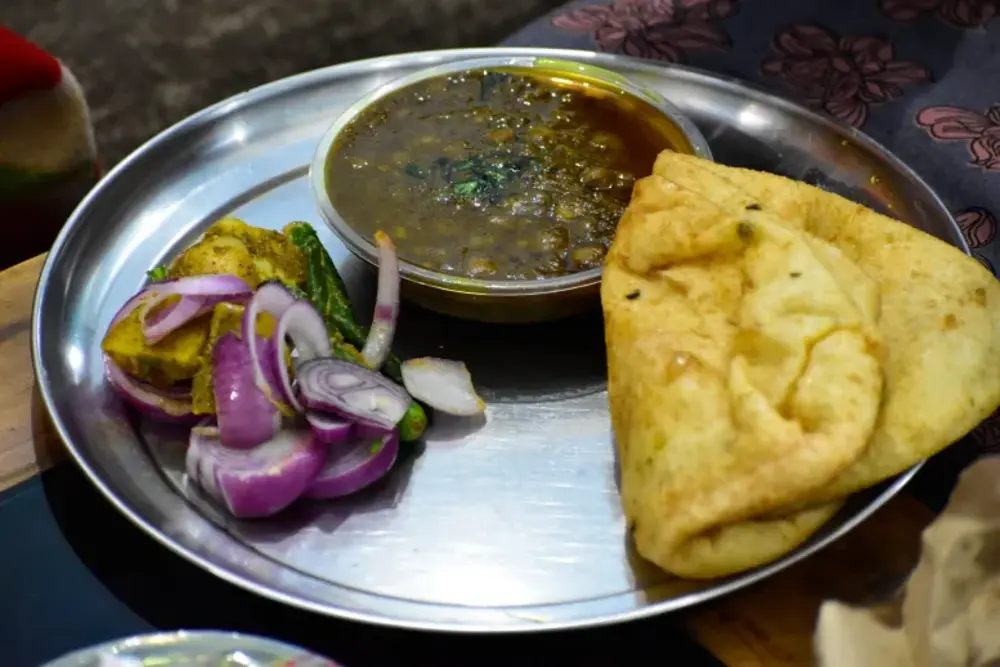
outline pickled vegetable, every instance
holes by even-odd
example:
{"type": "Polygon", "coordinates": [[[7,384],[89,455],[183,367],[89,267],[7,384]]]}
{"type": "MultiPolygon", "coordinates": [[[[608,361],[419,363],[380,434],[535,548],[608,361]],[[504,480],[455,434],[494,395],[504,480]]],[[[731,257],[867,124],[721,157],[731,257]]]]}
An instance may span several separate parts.
{"type": "MultiPolygon", "coordinates": [[[[358,349],[364,346],[368,333],[356,320],[344,283],[331,258],[320,241],[315,231],[307,222],[293,222],[285,227],[284,232],[299,248],[306,258],[306,287],[304,295],[316,308],[323,317],[331,334],[331,346],[334,358],[366,365],[358,349]]],[[[413,402],[399,427],[402,440],[407,441],[418,438],[426,429],[427,417],[420,405],[413,402]]],[[[400,359],[391,353],[381,368],[383,373],[397,381],[401,380],[400,359]]]]}

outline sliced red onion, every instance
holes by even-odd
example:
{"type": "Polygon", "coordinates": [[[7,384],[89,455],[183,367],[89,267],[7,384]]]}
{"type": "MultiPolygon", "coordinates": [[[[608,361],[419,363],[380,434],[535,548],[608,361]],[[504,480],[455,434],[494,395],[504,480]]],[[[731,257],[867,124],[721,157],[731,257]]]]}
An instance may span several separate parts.
{"type": "Polygon", "coordinates": [[[333,354],[325,322],[317,310],[309,302],[298,300],[287,309],[279,320],[272,339],[273,343],[271,350],[273,367],[277,369],[278,380],[282,395],[297,412],[303,412],[304,408],[293,391],[289,369],[286,362],[287,338],[291,338],[297,352],[299,362],[303,362],[318,358],[328,357],[333,354]]]}
{"type": "Polygon", "coordinates": [[[463,362],[426,357],[408,360],[402,363],[401,368],[402,379],[405,387],[412,397],[427,404],[436,410],[449,414],[460,416],[469,416],[481,414],[485,411],[485,403],[477,394],[472,383],[470,373],[463,362]]]}
{"type": "Polygon", "coordinates": [[[276,514],[299,498],[315,479],[325,460],[325,447],[318,443],[308,429],[282,429],[271,439],[252,449],[236,450],[223,446],[219,439],[204,435],[192,430],[186,457],[186,469],[189,477],[210,496],[222,503],[231,514],[238,518],[261,518],[276,514]]]}
{"type": "Polygon", "coordinates": [[[149,292],[143,290],[131,297],[119,310],[114,317],[109,328],[114,326],[125,319],[143,303],[146,299],[150,298],[149,292]]]}
{"type": "Polygon", "coordinates": [[[213,389],[215,397],[220,441],[223,446],[239,449],[253,448],[273,438],[281,424],[281,412],[255,383],[247,345],[230,331],[219,338],[213,352],[213,389]]]}
{"type": "Polygon", "coordinates": [[[297,385],[302,403],[308,408],[323,412],[333,412],[363,426],[387,432],[394,428],[405,414],[411,401],[405,390],[380,374],[353,363],[327,357],[308,361],[297,368],[297,385]]]}
{"type": "Polygon", "coordinates": [[[144,292],[150,296],[143,300],[143,311],[141,316],[145,341],[151,345],[159,341],[181,326],[198,316],[207,313],[220,302],[242,300],[250,296],[252,290],[246,282],[236,276],[224,274],[188,277],[152,284],[144,292]],[[179,300],[151,317],[148,316],[158,305],[171,296],[181,296],[179,300]]]}
{"type": "Polygon", "coordinates": [[[338,444],[343,442],[351,436],[354,426],[351,422],[329,415],[314,411],[306,411],[305,417],[317,439],[325,444],[338,444]]]}
{"type": "Polygon", "coordinates": [[[375,439],[357,438],[345,446],[329,448],[324,466],[306,491],[305,496],[320,499],[329,499],[350,495],[370,485],[385,475],[392,467],[398,455],[399,449],[398,434],[394,431],[375,439]]]}
{"type": "MultiPolygon", "coordinates": [[[[253,339],[261,355],[261,363],[265,386],[275,389],[280,386],[280,372],[277,365],[278,360],[273,351],[275,344],[273,339],[255,335],[253,339]]],[[[282,392],[278,392],[273,402],[283,413],[288,412],[287,416],[294,416],[294,412],[282,398],[282,392]]]]}
{"type": "Polygon", "coordinates": [[[395,247],[389,236],[381,231],[377,231],[374,236],[379,253],[379,266],[376,301],[372,325],[361,353],[366,365],[374,369],[380,369],[390,352],[399,308],[400,273],[395,247]]]}
{"type": "MultiPolygon", "coordinates": [[[[244,313],[242,324],[243,339],[248,343],[255,381],[258,387],[274,400],[293,405],[291,397],[286,396],[280,380],[276,358],[273,351],[266,353],[264,346],[259,344],[256,334],[256,325],[258,317],[261,313],[266,313],[274,317],[276,322],[280,321],[281,316],[297,301],[296,297],[280,283],[273,281],[260,285],[254,293],[244,313]],[[272,375],[266,371],[269,365],[272,369],[272,375]]],[[[285,364],[283,358],[280,363],[285,364]]]]}
{"type": "Polygon", "coordinates": [[[177,302],[150,316],[149,313],[155,305],[159,304],[162,300],[154,297],[146,307],[142,317],[143,333],[146,343],[150,345],[155,344],[180,327],[199,316],[210,312],[222,299],[215,297],[189,296],[181,296],[177,302]]]}
{"type": "Polygon", "coordinates": [[[110,386],[129,404],[139,411],[157,420],[184,424],[197,422],[201,417],[194,414],[190,391],[174,390],[162,390],[135,379],[126,373],[109,357],[105,355],[105,370],[110,386]]]}
{"type": "Polygon", "coordinates": [[[231,274],[207,274],[167,280],[161,282],[151,283],[146,290],[161,295],[169,295],[173,294],[197,296],[222,296],[248,294],[252,293],[252,289],[243,279],[231,274]]]}

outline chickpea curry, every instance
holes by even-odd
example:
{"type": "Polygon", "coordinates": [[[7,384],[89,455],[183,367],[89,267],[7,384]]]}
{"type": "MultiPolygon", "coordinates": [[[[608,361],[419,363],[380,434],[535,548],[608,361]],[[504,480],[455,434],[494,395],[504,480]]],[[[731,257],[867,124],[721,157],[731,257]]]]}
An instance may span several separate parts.
{"type": "Polygon", "coordinates": [[[631,193],[634,180],[650,174],[656,157],[663,148],[688,149],[675,124],[646,101],[561,74],[546,75],[543,70],[511,70],[471,71],[427,80],[403,89],[377,102],[347,126],[331,153],[325,175],[331,201],[348,224],[369,238],[380,228],[392,237],[403,260],[446,273],[488,280],[529,280],[557,276],[600,266],[631,193]]]}

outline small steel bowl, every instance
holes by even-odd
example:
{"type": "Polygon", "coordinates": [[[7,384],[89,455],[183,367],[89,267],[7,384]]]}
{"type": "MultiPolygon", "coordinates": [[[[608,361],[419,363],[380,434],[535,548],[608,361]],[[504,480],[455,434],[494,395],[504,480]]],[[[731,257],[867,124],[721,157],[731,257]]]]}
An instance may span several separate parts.
{"type": "MultiPolygon", "coordinates": [[[[708,143],[695,125],[678,109],[653,90],[638,86],[619,74],[588,64],[534,56],[499,56],[465,60],[428,68],[394,80],[366,95],[348,108],[331,126],[319,142],[310,170],[309,181],[323,218],[350,251],[372,266],[377,266],[377,250],[370,240],[355,230],[337,211],[326,188],[325,173],[328,158],[342,132],[371,105],[409,86],[428,79],[471,70],[503,69],[507,71],[536,69],[548,72],[563,72],[605,89],[642,100],[656,108],[671,122],[687,145],[676,146],[677,150],[711,160],[708,143]]],[[[489,322],[525,323],[551,320],[578,313],[595,305],[599,294],[601,267],[557,277],[534,280],[482,280],[448,274],[401,260],[402,296],[429,309],[452,316],[489,322]]]]}
{"type": "Polygon", "coordinates": [[[78,650],[47,663],[42,667],[97,667],[107,665],[138,666],[155,664],[164,667],[185,665],[267,667],[276,667],[282,665],[308,667],[339,667],[337,663],[288,644],[267,638],[219,631],[179,631],[133,636],[78,650]]]}

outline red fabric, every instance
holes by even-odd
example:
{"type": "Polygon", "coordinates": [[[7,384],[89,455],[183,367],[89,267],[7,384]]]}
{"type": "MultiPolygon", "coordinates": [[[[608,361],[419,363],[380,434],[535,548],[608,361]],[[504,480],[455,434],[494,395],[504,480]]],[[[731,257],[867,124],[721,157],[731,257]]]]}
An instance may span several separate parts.
{"type": "Polygon", "coordinates": [[[16,98],[30,92],[54,88],[61,82],[62,72],[59,62],[53,57],[35,45],[0,25],[0,102],[16,98]]]}

